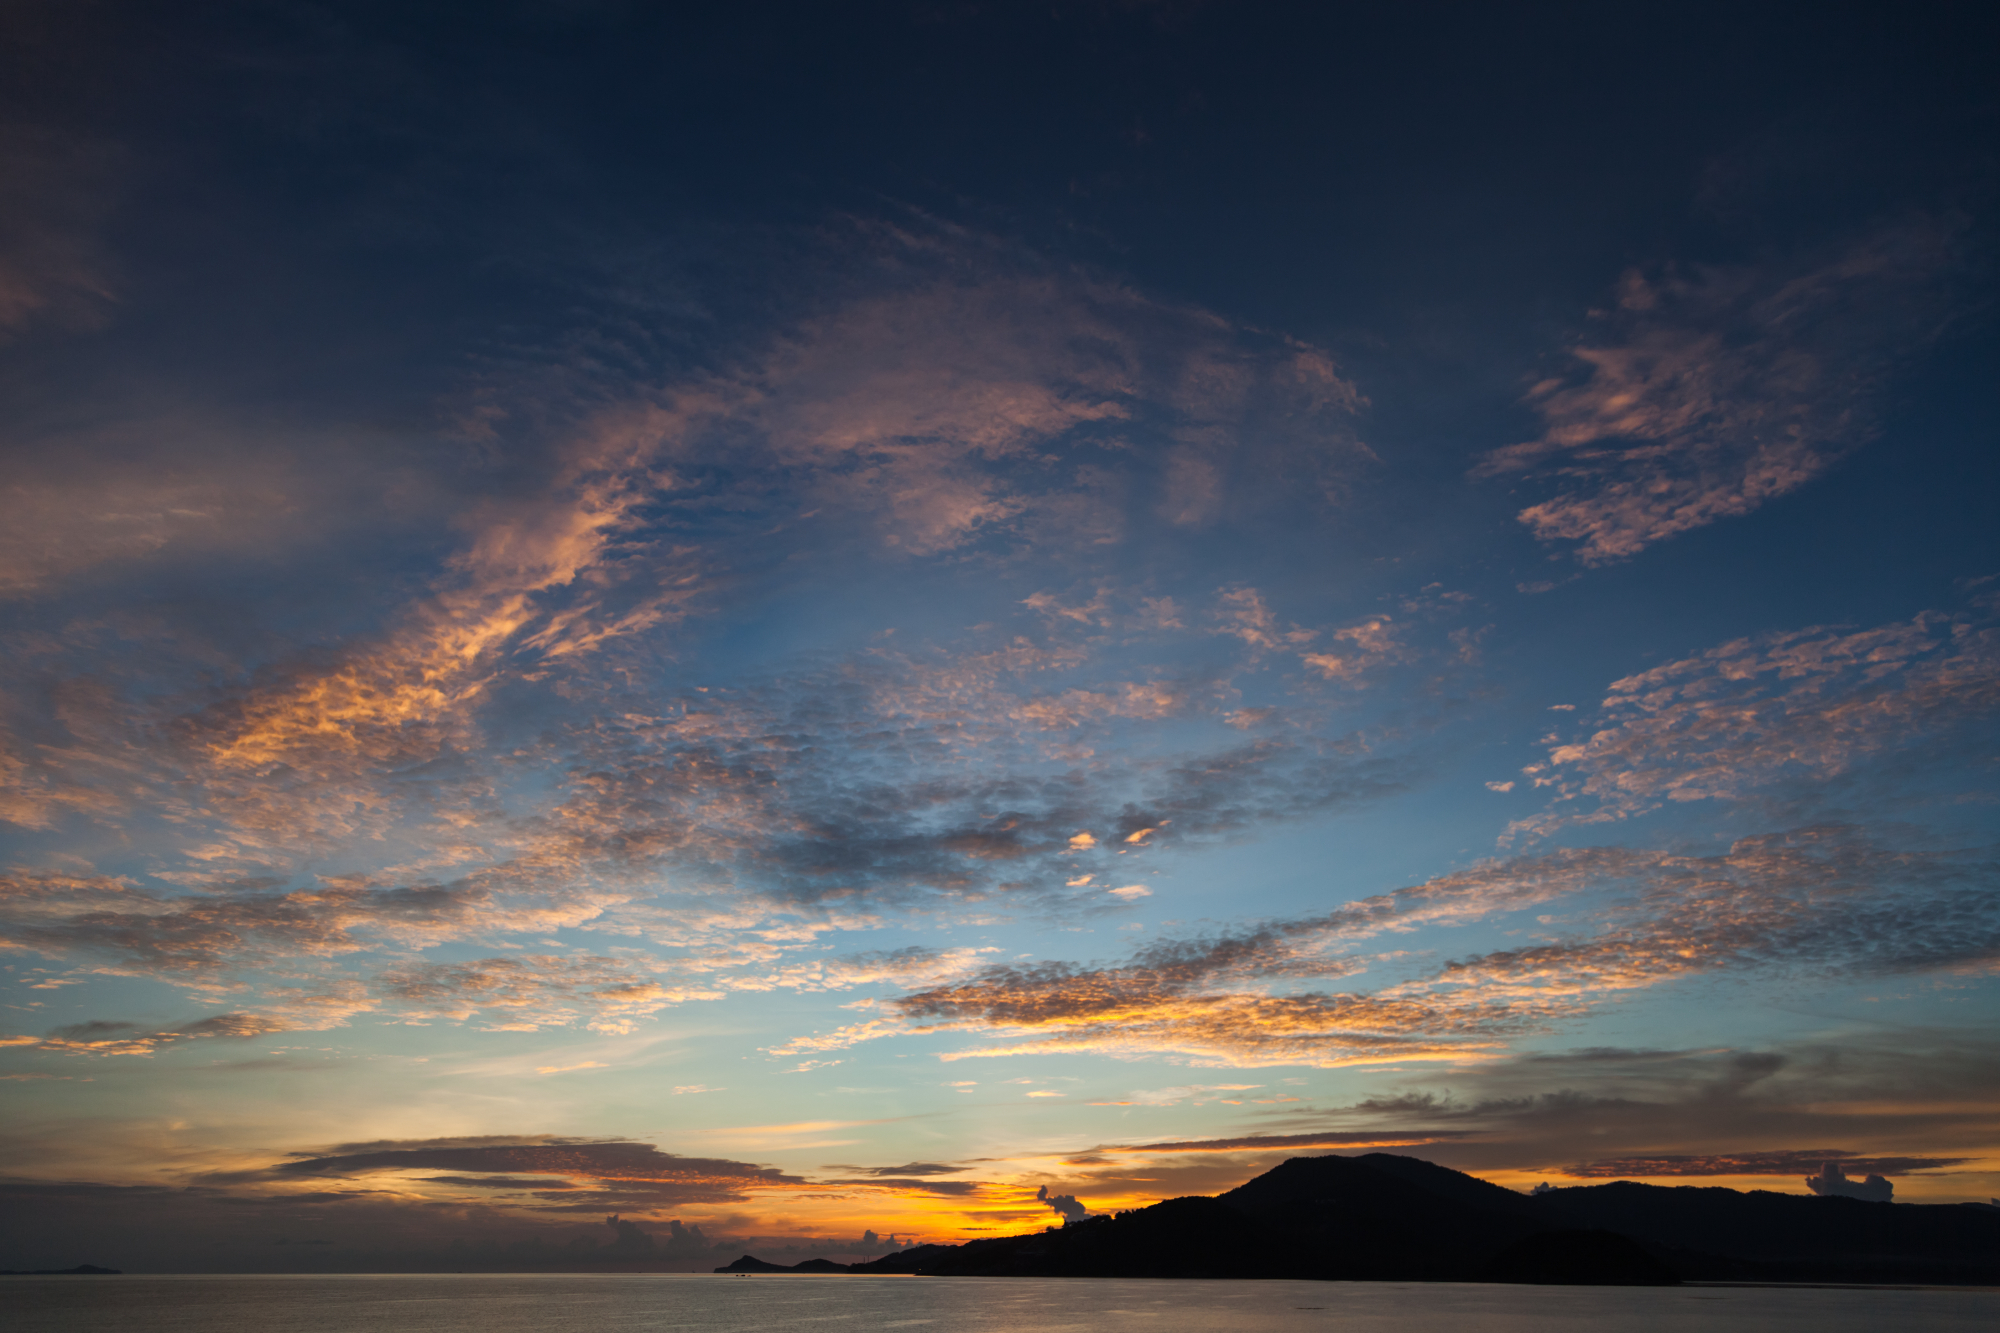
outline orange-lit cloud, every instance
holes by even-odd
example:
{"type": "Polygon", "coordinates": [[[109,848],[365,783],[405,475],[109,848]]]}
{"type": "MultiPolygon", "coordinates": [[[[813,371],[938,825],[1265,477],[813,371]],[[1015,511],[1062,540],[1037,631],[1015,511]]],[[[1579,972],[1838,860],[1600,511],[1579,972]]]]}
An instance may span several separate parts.
{"type": "Polygon", "coordinates": [[[1541,541],[1575,541],[1577,558],[1589,566],[1620,560],[1679,533],[1753,511],[1804,484],[1874,434],[1867,401],[1886,369],[1937,335],[1954,305],[1950,280],[1961,262],[1962,222],[1922,218],[1885,229],[1848,249],[1795,268],[1765,271],[1694,268],[1624,275],[1612,310],[1594,312],[1604,330],[1570,349],[1578,373],[1542,380],[1526,396],[1546,427],[1539,439],[1493,451],[1473,470],[1476,477],[1526,473],[1551,479],[1561,492],[1518,515],[1541,541]]]}
{"type": "Polygon", "coordinates": [[[1525,1033],[1545,1031],[1620,993],[1716,972],[1797,968],[1856,975],[1954,967],[2000,955],[2000,865],[1978,855],[1914,852],[1880,843],[1851,828],[1817,827],[1740,840],[1725,854],[1705,857],[1611,848],[1568,851],[1492,864],[1344,907],[1326,916],[1271,924],[1242,934],[1150,945],[1121,967],[1089,967],[1060,963],[991,966],[971,978],[885,1002],[889,1016],[790,1043],[781,1050],[836,1049],[902,1032],[967,1031],[998,1038],[997,1044],[943,1053],[946,1061],[1040,1053],[1156,1054],[1209,1066],[1336,1065],[1473,1058],[1525,1033]],[[1338,952],[1376,933],[1512,911],[1595,887],[1631,895],[1596,914],[1597,930],[1558,941],[1474,955],[1370,994],[1272,993],[1271,984],[1286,977],[1351,975],[1368,968],[1368,959],[1338,952]]]}

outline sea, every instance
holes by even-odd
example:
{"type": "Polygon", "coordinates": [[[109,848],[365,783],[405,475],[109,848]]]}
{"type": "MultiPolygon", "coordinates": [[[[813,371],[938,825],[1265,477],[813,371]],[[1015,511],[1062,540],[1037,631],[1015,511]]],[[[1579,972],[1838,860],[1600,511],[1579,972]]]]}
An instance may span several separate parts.
{"type": "Polygon", "coordinates": [[[1631,1333],[1672,1330],[1676,1333],[1909,1333],[2000,1328],[2000,1290],[1697,1286],[1670,1288],[1614,1288],[1283,1281],[662,1274],[0,1277],[0,1324],[10,1333],[454,1333],[602,1333],[614,1330],[840,1333],[899,1329],[981,1333],[1181,1333],[1268,1333],[1335,1329],[1348,1333],[1631,1333]]]}

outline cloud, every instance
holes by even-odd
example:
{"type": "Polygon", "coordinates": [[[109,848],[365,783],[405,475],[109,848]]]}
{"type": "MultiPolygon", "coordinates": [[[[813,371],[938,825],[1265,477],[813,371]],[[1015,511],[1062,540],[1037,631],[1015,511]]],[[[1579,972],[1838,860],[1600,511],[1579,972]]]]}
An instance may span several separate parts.
{"type": "MultiPolygon", "coordinates": [[[[334,484],[281,448],[276,463],[208,434],[174,451],[174,468],[123,444],[87,488],[56,475],[37,501],[60,543],[30,533],[21,589],[73,591],[84,569],[179,570],[199,552],[253,565],[307,529],[352,537],[377,519],[413,555],[389,577],[350,580],[325,639],[301,644],[272,607],[239,607],[250,628],[196,642],[119,604],[34,639],[30,685],[0,696],[0,818],[49,832],[94,825],[157,849],[144,874],[121,880],[24,872],[0,887],[0,930],[11,945],[145,976],[255,992],[260,1010],[309,1026],[372,1008],[463,1022],[584,1023],[619,1032],[664,1006],[744,988],[936,987],[972,966],[964,953],[777,962],[810,938],[779,936],[889,910],[1005,900],[1047,911],[1093,883],[1135,886],[1074,861],[1241,836],[1264,823],[1312,817],[1398,790],[1403,766],[1387,747],[1298,725],[1248,741],[1220,720],[1241,690],[1220,676],[1316,631],[1279,627],[1256,589],[1232,584],[1217,601],[1242,652],[1184,678],[1139,670],[1091,633],[1215,639],[1173,595],[1106,582],[1073,605],[1027,599],[1020,612],[1063,633],[986,635],[797,662],[714,689],[656,671],[727,585],[742,594],[790,554],[813,552],[871,569],[1121,542],[1171,509],[1175,526],[1253,519],[1271,506],[1334,504],[1373,457],[1353,434],[1364,401],[1320,350],[914,217],[898,228],[857,223],[843,256],[861,277],[823,290],[782,329],[735,341],[705,370],[552,391],[547,401],[483,399],[480,438],[497,471],[474,484],[413,463],[394,482],[334,484]],[[425,949],[586,926],[677,955],[670,960],[530,954],[422,961],[425,949]],[[1109,737],[1193,719],[1208,727],[1126,760],[1101,747],[1109,737]],[[93,506],[125,516],[97,541],[93,506]]],[[[333,449],[340,476],[387,473],[333,449]]]]}
{"type": "MultiPolygon", "coordinates": [[[[395,871],[326,876],[310,887],[288,887],[282,874],[230,874],[252,849],[279,870],[305,847],[260,829],[290,817],[265,803],[222,844],[188,851],[201,870],[155,871],[151,885],[100,877],[25,872],[0,883],[0,922],[14,946],[101,958],[134,973],[238,984],[277,964],[355,967],[365,955],[584,926],[683,951],[680,980],[630,958],[585,960],[541,954],[422,964],[400,960],[368,979],[349,975],[335,987],[348,1011],[375,1006],[466,1020],[491,1007],[531,1021],[625,1024],[667,1005],[719,993],[684,976],[770,962],[857,911],[915,906],[927,900],[1060,899],[1097,881],[1076,860],[1240,837],[1257,827],[1374,799],[1399,787],[1399,762],[1356,736],[1269,735],[1123,762],[1051,763],[1029,708],[1038,675],[1080,667],[1088,654],[1014,639],[967,650],[879,652],[723,690],[688,688],[675,697],[622,700],[506,761],[569,767],[550,807],[516,816],[492,805],[439,749],[474,745],[478,728],[423,741],[450,701],[369,696],[358,714],[321,689],[308,711],[274,732],[237,721],[190,724],[189,735],[263,736],[241,782],[262,801],[319,762],[292,744],[366,754],[350,777],[386,763],[448,774],[436,791],[318,787],[346,832],[393,835],[418,863],[395,871]],[[423,873],[426,861],[476,863],[442,882],[423,873]],[[376,726],[396,736],[390,750],[370,751],[376,726]],[[812,918],[778,930],[771,917],[812,918]],[[377,826],[367,809],[396,810],[377,826]]],[[[935,985],[971,967],[972,954],[903,951],[729,977],[728,987],[829,989],[878,984],[935,985]]],[[[1111,723],[1076,714],[1075,730],[1111,723]]],[[[295,1003],[295,985],[268,990],[295,1003]]]]}
{"type": "Polygon", "coordinates": [[[1128,1094],[1125,1100],[1090,1103],[1094,1105],[1116,1105],[1173,1106],[1191,1100],[1197,1105],[1206,1105],[1219,1100],[1229,1104],[1238,1104],[1237,1100],[1216,1097],[1216,1094],[1248,1091],[1258,1089],[1264,1085],[1223,1084],[1219,1085],[1190,1085],[1148,1090],[1136,1090],[1128,1094]]]}
{"type": "Polygon", "coordinates": [[[1918,217],[1869,236],[1842,251],[1786,268],[1760,270],[1699,267],[1623,275],[1614,309],[1593,313],[1602,330],[1570,349],[1574,370],[1535,384],[1526,401],[1545,423],[1541,437],[1486,454],[1474,476],[1526,475],[1555,482],[1560,493],[1521,511],[1518,518],[1543,542],[1576,541],[1575,556],[1587,566],[1618,561],[1682,532],[1754,510],[1806,483],[1874,434],[1869,401],[1890,368],[1939,336],[1955,309],[1952,280],[1961,263],[1963,219],[1918,217]]]}
{"type": "Polygon", "coordinates": [[[839,296],[698,386],[705,416],[668,454],[681,466],[705,470],[719,436],[729,439],[742,498],[766,503],[776,484],[803,510],[823,511],[898,555],[924,557],[1020,541],[1086,547],[1116,544],[1149,507],[1178,524],[1197,526],[1269,504],[1278,476],[1325,500],[1341,495],[1373,457],[1352,433],[1363,400],[1320,349],[1156,300],[1082,271],[1046,264],[984,238],[910,217],[903,226],[862,226],[848,237],[870,287],[839,296]]]}
{"type": "Polygon", "coordinates": [[[1254,587],[1240,586],[1222,590],[1218,598],[1218,632],[1237,638],[1254,651],[1274,651],[1295,647],[1316,638],[1316,632],[1296,626],[1282,626],[1260,592],[1254,587]]]}
{"type": "Polygon", "coordinates": [[[588,1141],[549,1136],[491,1137],[349,1144],[322,1155],[299,1155],[262,1173],[264,1179],[320,1178],[363,1179],[385,1173],[445,1172],[449,1175],[418,1177],[425,1182],[543,1196],[515,1205],[540,1211],[586,1212],[613,1204],[647,1208],[739,1201],[764,1193],[824,1195],[830,1190],[970,1198],[984,1188],[979,1181],[937,1180],[933,1176],[957,1174],[963,1169],[923,1163],[887,1168],[832,1167],[858,1173],[857,1177],[819,1181],[737,1161],[682,1156],[630,1141],[588,1141]]]}
{"type": "Polygon", "coordinates": [[[149,1056],[164,1048],[191,1041],[210,1039],[245,1040],[294,1029],[291,1024],[271,1016],[240,1013],[226,1013],[195,1020],[170,1029],[154,1029],[127,1021],[92,1020],[55,1028],[45,1038],[19,1037],[0,1039],[0,1045],[29,1046],[54,1053],[107,1056],[149,1056]]]}
{"type": "Polygon", "coordinates": [[[1385,931],[1461,922],[1535,905],[1625,874],[1629,862],[1617,851],[1592,849],[1493,864],[1342,906],[1323,916],[1271,923],[1204,939],[1165,940],[1145,947],[1122,967],[1086,967],[1060,962],[987,968],[970,979],[885,1002],[892,1018],[874,1019],[822,1037],[796,1039],[778,1052],[841,1047],[905,1031],[976,1030],[1035,1038],[1029,1042],[952,1053],[948,1059],[1039,1051],[1100,1051],[1115,1054],[1173,1053],[1198,1064],[1257,1066],[1290,1063],[1332,1065],[1400,1059],[1459,1058],[1489,1046],[1497,1036],[1546,1021],[1529,1006],[1315,994],[1273,995],[1242,989],[1246,983],[1278,978],[1342,976],[1366,969],[1366,961],[1332,952],[1385,931]]]}
{"type": "Polygon", "coordinates": [[[1828,1162],[1815,1174],[1806,1178],[1805,1183],[1812,1194],[1824,1197],[1846,1197],[1878,1202],[1890,1202],[1893,1196],[1893,1185],[1881,1175],[1869,1174],[1864,1181],[1853,1181],[1847,1178],[1840,1164],[1828,1162]]]}
{"type": "Polygon", "coordinates": [[[1324,679],[1356,684],[1368,673],[1384,664],[1406,660],[1413,654],[1403,639],[1403,630],[1385,615],[1371,617],[1354,625],[1334,629],[1330,636],[1333,641],[1329,651],[1301,654],[1301,661],[1324,679]]]}
{"type": "Polygon", "coordinates": [[[1706,1174],[1710,1164],[1721,1174],[1808,1174],[1826,1161],[1941,1162],[1914,1170],[1946,1170],[1945,1159],[1991,1163],[2000,1085],[2000,1054],[1983,1033],[1907,1026],[1888,1033],[1857,1025],[1810,1040],[1769,1046],[1662,1049],[1591,1047],[1516,1055],[1449,1072],[1450,1092],[1434,1092],[1441,1078],[1421,1075],[1405,1082],[1413,1090],[1365,1098],[1337,1118],[1391,1128],[1419,1125],[1465,1131],[1465,1136],[1437,1145],[1434,1158],[1463,1169],[1565,1175],[1581,1179],[1706,1174]],[[1587,1142],[1602,1156],[1578,1164],[1576,1145],[1587,1142]],[[1843,1144],[1839,1151],[1788,1145],[1843,1144]]]}
{"type": "MultiPolygon", "coordinates": [[[[1138,962],[1121,968],[1087,969],[1060,963],[989,969],[967,982],[898,999],[890,1004],[916,1032],[968,1030],[1030,1038],[1024,1042],[946,1053],[947,1060],[1038,1052],[1091,1051],[1113,1054],[1174,1053],[1194,1064],[1251,1067],[1276,1064],[1334,1065],[1397,1059],[1445,1058],[1478,1049],[1479,1039],[1513,1026],[1507,1013],[1469,1006],[1448,1016],[1418,1001],[1378,1001],[1362,996],[1313,994],[1273,995],[1217,988],[1232,971],[1243,976],[1244,962],[1221,947],[1188,957],[1168,947],[1143,954],[1138,962]]],[[[1315,974],[1337,971],[1321,961],[1313,963],[1315,974]]],[[[1287,965],[1273,957],[1273,972],[1287,965]]]]}
{"type": "Polygon", "coordinates": [[[1714,973],[1802,975],[1819,980],[1985,965],[2000,955],[2000,865],[1991,850],[1915,851],[1883,842],[1857,827],[1828,825],[1739,839],[1725,853],[1707,856],[1617,848],[1574,849],[1496,862],[1344,906],[1323,916],[1271,923],[1214,938],[1158,941],[1117,967],[1051,962],[992,965],[967,979],[882,1003],[889,1016],[777,1048],[779,1053],[839,1048],[901,1032],[974,1031],[1006,1041],[943,1054],[947,1061],[1038,1053],[1163,1054],[1197,1065],[1253,1067],[1469,1058],[1520,1035],[1549,1030],[1620,994],[1714,973]],[[1587,916],[1594,929],[1551,942],[1472,955],[1372,993],[1271,992],[1285,978],[1350,975],[1367,969],[1367,959],[1339,952],[1383,931],[1471,921],[1585,893],[1617,895],[1587,916]]]}
{"type": "Polygon", "coordinates": [[[1962,852],[1918,852],[1886,844],[1853,827],[1824,826],[1740,839],[1724,854],[1702,857],[1627,851],[1616,874],[1634,893],[1624,904],[1606,912],[1600,932],[1571,940],[1500,951],[1449,963],[1435,976],[1388,992],[1433,997],[1456,987],[1483,1001],[1553,1002],[1612,994],[1715,971],[1793,972],[1823,978],[1926,971],[1984,961],[2000,955],[2000,865],[1991,849],[1962,852]]]}
{"type": "Polygon", "coordinates": [[[1044,1204],[1064,1219],[1065,1224],[1083,1220],[1091,1215],[1088,1208],[1072,1195],[1051,1194],[1046,1186],[1041,1186],[1036,1195],[1036,1201],[1044,1204]]]}
{"type": "Polygon", "coordinates": [[[897,1166],[877,1167],[865,1167],[846,1165],[830,1165],[823,1169],[844,1171],[865,1175],[887,1177],[914,1177],[958,1174],[970,1168],[937,1163],[914,1162],[897,1166]]]}
{"type": "Polygon", "coordinates": [[[945,895],[963,902],[1029,889],[1051,895],[1079,877],[1077,859],[1121,847],[1226,839],[1263,825],[1375,798],[1397,787],[1397,764],[1349,740],[1273,737],[1163,758],[1054,766],[1034,735],[1012,723],[1024,705],[1013,684],[1052,668],[1051,654],[1015,645],[1000,653],[966,653],[947,659],[881,653],[821,675],[803,674],[771,688],[741,688],[724,697],[686,699],[643,718],[603,719],[578,740],[578,761],[590,776],[561,808],[564,827],[676,865],[696,884],[745,888],[798,904],[857,898],[891,907],[945,895]]]}
{"type": "Polygon", "coordinates": [[[829,1183],[843,1185],[863,1185],[873,1188],[907,1193],[926,1194],[944,1197],[963,1197],[976,1196],[985,1186],[979,1181],[949,1181],[915,1177],[896,1177],[872,1175],[858,1180],[837,1180],[829,1183]]]}
{"type": "Polygon", "coordinates": [[[1819,627],[1736,640],[1613,682],[1592,729],[1579,739],[1553,744],[1547,761],[1525,771],[1559,786],[1559,805],[1510,827],[1510,835],[1542,836],[1565,825],[1635,817],[1670,802],[1743,799],[1782,782],[1827,783],[1892,752],[1922,747],[1935,763],[1938,745],[1983,745],[2000,700],[2000,630],[1973,618],[1926,613],[1911,620],[1859,630],[1819,627]]]}
{"type": "MultiPolygon", "coordinates": [[[[640,1196],[662,1203],[720,1202],[741,1200],[752,1190],[797,1190],[808,1186],[804,1178],[741,1162],[666,1154],[651,1145],[624,1141],[596,1142],[546,1137],[522,1140],[441,1140],[347,1144],[323,1155],[299,1155],[270,1169],[274,1177],[352,1178],[386,1172],[444,1171],[454,1175],[506,1177],[548,1175],[592,1186],[596,1192],[640,1196]]],[[[598,1206],[593,1199],[573,1205],[585,1209],[598,1206]]]]}
{"type": "Polygon", "coordinates": [[[101,240],[105,223],[119,192],[118,179],[127,163],[113,146],[46,129],[16,125],[0,131],[0,335],[19,335],[36,326],[85,330],[105,322],[116,298],[112,262],[101,240]]]}
{"type": "Polygon", "coordinates": [[[645,965],[631,960],[592,956],[509,955],[457,963],[435,963],[383,973],[378,983],[383,994],[403,1013],[440,1015],[462,1020],[495,1009],[516,1025],[567,1024],[583,1018],[594,1031],[630,1033],[638,1019],[690,999],[720,999],[720,990],[662,984],[645,965]]]}
{"type": "Polygon", "coordinates": [[[1581,1178],[1620,1178],[1688,1176],[1793,1176],[1816,1171],[1829,1162],[1844,1170],[1899,1175],[1914,1171],[1936,1170],[1965,1164],[1976,1159],[1965,1157],[1862,1156],[1841,1149],[1772,1150],[1731,1154],[1673,1155],[1608,1159],[1568,1166],[1565,1175],[1581,1178]]]}
{"type": "Polygon", "coordinates": [[[1338,1131],[1284,1135],[1255,1134],[1228,1138],[1160,1142],[1134,1145],[1108,1145],[1094,1151],[1125,1153],[1189,1153],[1255,1151],[1286,1151],[1315,1148],[1342,1149],[1417,1146],[1467,1137],[1472,1131],[1446,1129],[1402,1135],[1385,1135],[1378,1131],[1338,1131]]]}
{"type": "Polygon", "coordinates": [[[281,959],[331,958],[379,946],[384,940],[421,947],[480,930],[547,930],[588,920],[602,908],[585,897],[568,904],[555,892],[540,901],[509,901],[492,879],[466,881],[450,886],[385,887],[349,881],[296,891],[274,890],[268,881],[225,882],[202,894],[166,897],[107,878],[25,873],[0,877],[0,910],[10,922],[8,940],[15,947],[57,953],[76,951],[101,954],[154,975],[196,977],[281,959]]]}
{"type": "Polygon", "coordinates": [[[812,959],[789,964],[771,973],[755,978],[734,978],[728,983],[732,989],[756,990],[782,988],[806,992],[850,989],[862,985],[892,984],[910,989],[935,985],[977,969],[983,956],[998,951],[994,946],[971,946],[939,951],[919,946],[906,946],[900,949],[812,959]]]}

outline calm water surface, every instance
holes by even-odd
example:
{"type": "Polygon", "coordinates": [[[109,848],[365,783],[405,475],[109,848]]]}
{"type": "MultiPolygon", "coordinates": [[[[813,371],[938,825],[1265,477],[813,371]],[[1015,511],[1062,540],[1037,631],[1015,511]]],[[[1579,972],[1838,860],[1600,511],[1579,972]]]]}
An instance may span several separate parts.
{"type": "Polygon", "coordinates": [[[1866,1333],[2000,1329],[2000,1294],[1990,1292],[1779,1289],[1595,1289],[1443,1284],[851,1277],[616,1274],[612,1275],[134,1276],[103,1278],[0,1278],[0,1301],[7,1333],[61,1333],[105,1328],[130,1333],[490,1333],[622,1330],[839,1333],[883,1329],[1026,1333],[1214,1330],[1223,1333],[1335,1329],[1345,1333],[1527,1333],[1547,1329],[1724,1333],[1795,1329],[1802,1333],[1866,1333]]]}

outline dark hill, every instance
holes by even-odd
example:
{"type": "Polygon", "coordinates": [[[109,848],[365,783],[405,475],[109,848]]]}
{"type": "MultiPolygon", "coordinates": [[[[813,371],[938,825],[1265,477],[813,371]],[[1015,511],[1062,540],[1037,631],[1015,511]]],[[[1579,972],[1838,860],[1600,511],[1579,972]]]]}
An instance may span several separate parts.
{"type": "Polygon", "coordinates": [[[1417,1159],[1370,1153],[1361,1157],[1294,1158],[1217,1199],[1263,1225],[1293,1254],[1290,1275],[1371,1280],[1471,1280],[1501,1252],[1551,1225],[1525,1208],[1525,1196],[1417,1159]]]}
{"type": "Polygon", "coordinates": [[[2000,1281],[2000,1212],[1954,1205],[1919,1205],[1708,1187],[1664,1187],[1624,1181],[1595,1186],[1564,1188],[1525,1200],[1532,1212],[1554,1225],[1607,1229],[1632,1237],[1690,1277],[1723,1280],[1852,1281],[1992,1284],[2000,1281]]]}
{"type": "Polygon", "coordinates": [[[840,1264],[821,1258],[808,1259],[796,1265],[788,1266],[773,1264],[746,1254],[730,1264],[712,1270],[717,1273],[843,1273],[850,1271],[849,1266],[840,1264]]]}
{"type": "MultiPolygon", "coordinates": [[[[1376,1152],[1356,1156],[1353,1160],[1396,1178],[1409,1186],[1441,1199],[1458,1203],[1465,1207],[1535,1217],[1529,1197],[1479,1178],[1414,1157],[1376,1152]]],[[[1293,1159],[1297,1161],[1312,1161],[1317,1159],[1293,1159]]]]}
{"type": "Polygon", "coordinates": [[[1663,1188],[1623,1182],[1526,1196],[1419,1159],[1378,1153],[1293,1159],[1217,1198],[1184,1198],[1028,1235],[916,1248],[852,1267],[852,1272],[1011,1276],[1184,1276],[1649,1284],[1685,1278],[1790,1281],[2000,1283],[2000,1210],[1884,1203],[1708,1188],[1663,1188]]]}
{"type": "Polygon", "coordinates": [[[1676,1285],[1680,1280],[1672,1269],[1629,1238],[1609,1232],[1567,1230],[1539,1232],[1505,1249],[1478,1274],[1485,1282],[1561,1285],[1607,1285],[1652,1286],[1676,1285]]]}
{"type": "Polygon", "coordinates": [[[922,1246],[854,1267],[856,1272],[973,1276],[1257,1277],[1289,1276],[1297,1260],[1281,1236],[1215,1198],[1196,1196],[1176,1199],[1109,1217],[1093,1218],[1036,1234],[973,1241],[959,1246],[922,1246]]]}

